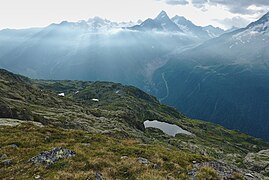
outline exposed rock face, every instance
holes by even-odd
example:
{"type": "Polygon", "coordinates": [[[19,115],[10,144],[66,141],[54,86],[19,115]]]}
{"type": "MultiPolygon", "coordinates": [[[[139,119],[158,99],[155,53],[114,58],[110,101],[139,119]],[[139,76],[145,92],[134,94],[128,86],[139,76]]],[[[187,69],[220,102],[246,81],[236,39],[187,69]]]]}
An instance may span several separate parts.
{"type": "Polygon", "coordinates": [[[35,164],[39,164],[50,165],[61,159],[66,158],[67,158],[75,156],[75,152],[72,151],[61,147],[56,147],[49,151],[46,151],[42,152],[38,155],[30,159],[29,162],[31,162],[35,164]]]}
{"type": "Polygon", "coordinates": [[[262,174],[268,175],[269,173],[269,149],[265,150],[264,150],[257,152],[259,153],[248,153],[244,160],[244,163],[247,168],[254,171],[259,172],[262,174]]]}

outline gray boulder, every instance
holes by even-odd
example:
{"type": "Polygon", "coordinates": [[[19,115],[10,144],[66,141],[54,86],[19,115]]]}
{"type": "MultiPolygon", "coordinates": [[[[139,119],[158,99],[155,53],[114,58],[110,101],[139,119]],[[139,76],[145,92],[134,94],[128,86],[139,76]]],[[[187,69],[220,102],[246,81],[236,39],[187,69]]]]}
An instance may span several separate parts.
{"type": "Polygon", "coordinates": [[[68,158],[72,157],[76,155],[75,152],[71,151],[71,150],[60,147],[56,147],[49,151],[46,151],[42,152],[38,155],[30,159],[29,162],[31,162],[35,164],[51,165],[52,164],[59,160],[64,158],[68,158]]]}
{"type": "Polygon", "coordinates": [[[139,157],[138,160],[139,163],[142,164],[149,164],[150,163],[148,159],[141,157],[139,157]]]}
{"type": "Polygon", "coordinates": [[[246,167],[251,170],[254,171],[258,172],[262,174],[269,174],[269,149],[265,150],[264,150],[257,152],[259,153],[248,153],[246,157],[245,157],[243,162],[246,167]]]}

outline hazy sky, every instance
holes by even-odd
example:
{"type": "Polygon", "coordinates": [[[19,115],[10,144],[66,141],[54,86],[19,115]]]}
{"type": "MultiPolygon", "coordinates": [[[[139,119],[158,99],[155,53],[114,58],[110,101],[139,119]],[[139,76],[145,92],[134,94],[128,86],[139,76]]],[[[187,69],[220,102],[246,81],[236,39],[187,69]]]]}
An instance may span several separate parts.
{"type": "Polygon", "coordinates": [[[165,10],[171,18],[173,15],[181,15],[198,25],[208,25],[210,24],[224,28],[228,28],[232,26],[245,26],[251,21],[255,20],[258,18],[269,9],[269,0],[0,0],[0,29],[7,28],[17,28],[40,27],[46,26],[52,23],[58,23],[65,20],[70,21],[86,20],[91,17],[98,16],[115,21],[130,21],[144,20],[147,18],[154,18],[161,10],[165,10]]]}

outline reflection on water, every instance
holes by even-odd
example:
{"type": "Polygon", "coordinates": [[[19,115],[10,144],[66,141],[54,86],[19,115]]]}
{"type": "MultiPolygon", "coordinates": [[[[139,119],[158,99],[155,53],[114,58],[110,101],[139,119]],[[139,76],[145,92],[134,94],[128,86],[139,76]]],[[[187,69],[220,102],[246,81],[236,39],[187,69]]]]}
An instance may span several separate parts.
{"type": "Polygon", "coordinates": [[[146,120],[144,123],[145,128],[149,128],[149,127],[153,128],[157,128],[164,132],[165,133],[171,136],[174,136],[174,138],[176,134],[181,134],[192,135],[191,133],[185,130],[184,130],[178,126],[173,124],[170,124],[165,122],[161,122],[157,120],[152,121],[146,120]]]}

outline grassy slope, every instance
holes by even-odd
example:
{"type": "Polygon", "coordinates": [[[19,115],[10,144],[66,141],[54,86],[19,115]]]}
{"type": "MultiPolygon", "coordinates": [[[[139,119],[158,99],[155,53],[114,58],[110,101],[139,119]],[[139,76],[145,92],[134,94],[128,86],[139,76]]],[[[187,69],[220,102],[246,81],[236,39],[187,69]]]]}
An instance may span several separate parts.
{"type": "Polygon", "coordinates": [[[18,176],[29,177],[36,171],[46,177],[72,176],[77,178],[92,175],[96,171],[101,171],[106,177],[123,177],[125,172],[131,176],[140,177],[144,176],[155,177],[164,177],[171,173],[176,177],[185,176],[190,167],[193,160],[202,161],[213,158],[225,160],[242,166],[242,158],[249,152],[256,152],[262,149],[269,148],[269,144],[263,141],[239,132],[228,130],[220,126],[196,120],[189,119],[177,112],[172,108],[162,105],[154,98],[135,88],[107,82],[53,81],[35,81],[0,70],[0,117],[12,118],[37,121],[46,124],[45,128],[39,128],[34,126],[26,125],[15,127],[1,128],[0,137],[0,154],[6,153],[16,164],[8,168],[1,167],[1,170],[6,177],[10,177],[16,172],[18,176]],[[56,146],[63,146],[74,150],[79,154],[75,158],[61,161],[48,171],[39,167],[31,166],[25,161],[43,150],[47,150],[56,146]],[[144,130],[143,121],[147,119],[156,119],[176,124],[196,135],[194,136],[178,135],[174,138],[153,129],[144,130]],[[160,163],[162,167],[158,172],[151,168],[139,165],[135,159],[140,156],[144,156],[154,163],[160,163]],[[44,141],[44,137],[48,132],[54,139],[48,142],[44,141]],[[13,149],[6,145],[17,142],[21,147],[13,149]],[[123,155],[131,156],[129,160],[118,160],[123,155]],[[56,94],[66,92],[67,97],[60,97],[56,94]],[[85,140],[84,136],[89,136],[97,141],[85,140]],[[89,148],[84,147],[81,143],[91,143],[89,148]],[[91,98],[98,98],[100,102],[92,102],[91,98]],[[173,167],[174,171],[168,171],[169,167],[173,167]],[[95,155],[91,148],[95,149],[95,155]],[[23,157],[18,156],[25,153],[23,157]],[[167,156],[162,160],[163,155],[167,156]],[[231,154],[236,155],[231,158],[231,154]],[[70,129],[65,130],[59,128],[70,129]]]}
{"type": "Polygon", "coordinates": [[[171,148],[167,149],[167,147],[158,143],[147,144],[143,144],[139,141],[133,138],[120,139],[111,137],[105,135],[76,130],[68,130],[50,127],[41,128],[30,124],[25,124],[15,127],[0,127],[0,132],[1,152],[12,158],[14,165],[6,168],[0,166],[0,178],[15,177],[20,177],[20,179],[28,179],[38,175],[48,179],[55,178],[72,178],[70,179],[79,178],[84,179],[88,176],[93,178],[96,172],[101,172],[106,177],[110,179],[120,178],[120,179],[128,177],[131,179],[145,177],[151,179],[154,177],[165,177],[168,175],[172,175],[176,177],[182,176],[186,176],[187,171],[191,169],[192,160],[203,161],[208,160],[208,158],[193,154],[177,150],[176,148],[171,148]],[[43,151],[60,146],[65,147],[75,151],[78,154],[73,158],[62,160],[48,168],[33,165],[27,162],[30,158],[38,154],[43,151]],[[152,163],[148,165],[141,165],[137,160],[138,157],[143,157],[148,159],[152,163]],[[10,147],[9,144],[18,144],[19,148],[10,147]],[[157,169],[153,169],[153,164],[156,164],[160,167],[157,169]],[[122,156],[129,156],[125,159],[121,159],[122,156]]]}

